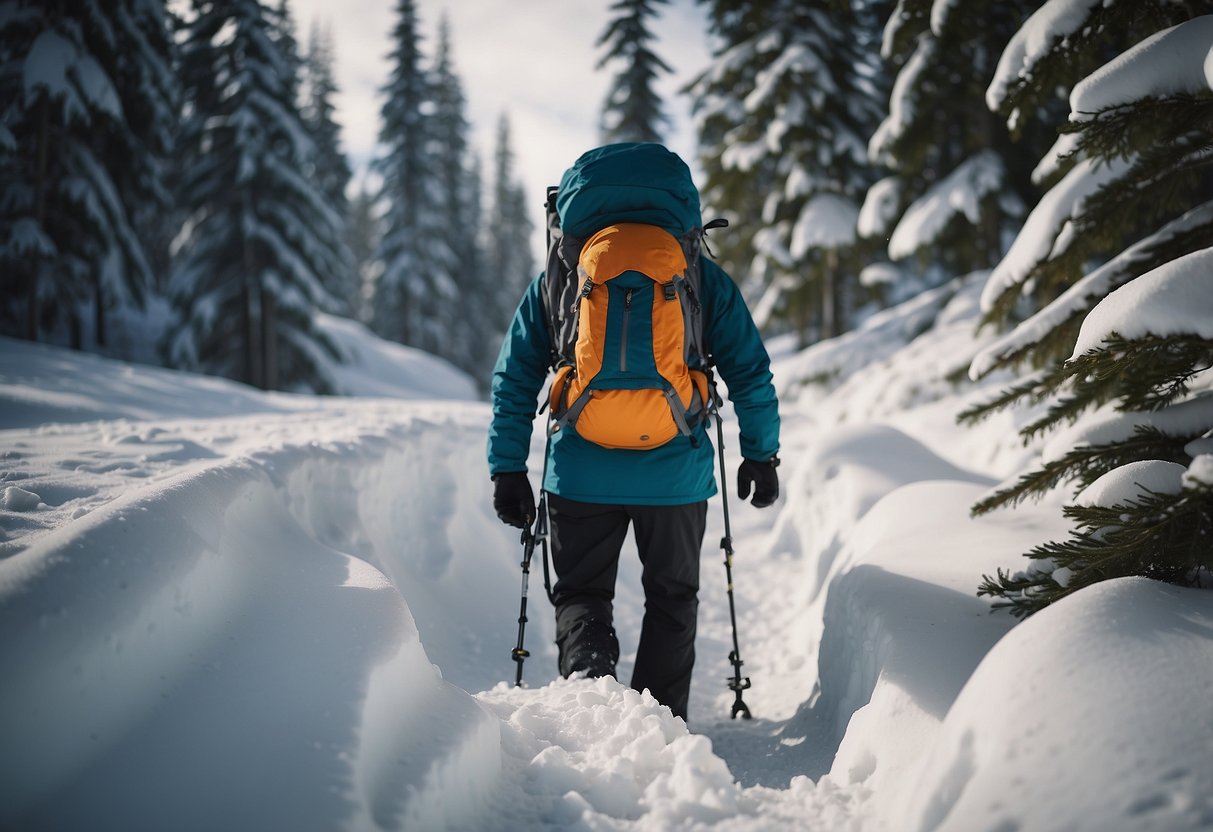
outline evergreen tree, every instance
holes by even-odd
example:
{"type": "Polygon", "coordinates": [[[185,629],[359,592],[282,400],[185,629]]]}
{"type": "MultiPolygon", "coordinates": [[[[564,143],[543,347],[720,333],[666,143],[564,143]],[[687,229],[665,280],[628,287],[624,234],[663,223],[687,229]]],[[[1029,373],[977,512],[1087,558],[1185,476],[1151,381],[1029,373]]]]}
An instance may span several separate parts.
{"type": "Polygon", "coordinates": [[[113,172],[116,185],[151,270],[153,288],[160,291],[166,282],[169,270],[169,246],[176,229],[172,222],[174,210],[171,188],[170,164],[179,117],[181,92],[174,67],[173,31],[177,17],[167,10],[163,0],[125,0],[113,20],[118,45],[116,83],[128,129],[121,132],[107,154],[107,168],[113,172]]]}
{"type": "Polygon", "coordinates": [[[1028,172],[1052,139],[1039,125],[1023,131],[1016,143],[999,118],[984,107],[985,86],[994,73],[996,59],[1034,5],[1030,0],[960,0],[945,4],[922,0],[901,0],[886,25],[882,56],[899,68],[885,119],[869,142],[869,156],[895,178],[881,182],[883,194],[897,193],[896,206],[881,230],[888,235],[888,254],[892,260],[909,260],[924,286],[938,285],[960,275],[993,266],[1004,255],[1004,241],[1020,227],[1025,209],[1036,200],[1028,172]]]}
{"type": "Polygon", "coordinates": [[[352,310],[361,322],[369,324],[374,319],[374,290],[377,283],[377,274],[374,270],[382,265],[375,261],[374,256],[382,236],[382,222],[379,214],[377,198],[363,182],[350,202],[345,236],[346,242],[351,252],[355,266],[356,292],[352,310]]]}
{"type": "Polygon", "coordinates": [[[386,205],[383,234],[374,258],[377,262],[371,269],[373,300],[372,328],[383,337],[437,353],[448,336],[444,320],[434,311],[455,302],[458,294],[452,278],[457,262],[446,235],[440,176],[433,164],[434,125],[430,113],[433,103],[433,87],[423,65],[415,3],[411,0],[399,0],[394,31],[393,67],[381,116],[380,141],[386,153],[373,164],[384,180],[379,199],[386,205]]]}
{"type": "Polygon", "coordinates": [[[829,338],[847,327],[844,294],[853,287],[866,255],[857,245],[855,229],[860,201],[873,177],[866,156],[866,138],[876,126],[878,86],[862,52],[872,18],[866,4],[838,0],[827,9],[795,2],[764,3],[747,15],[738,3],[715,4],[715,30],[744,38],[724,43],[713,67],[693,85],[703,138],[715,143],[705,146],[709,200],[742,198],[749,207],[743,222],[761,218],[761,228],[749,233],[751,294],[763,293],[759,319],[773,311],[789,319],[804,344],[812,333],[829,338]],[[760,206],[746,191],[762,196],[760,206]]]}
{"type": "Polygon", "coordinates": [[[990,278],[982,300],[989,320],[1004,321],[1017,305],[1029,304],[1039,311],[980,354],[969,372],[978,377],[1001,367],[1026,367],[1031,372],[996,400],[964,414],[970,420],[1023,400],[1047,406],[1022,432],[1028,440],[1067,423],[1077,423],[1050,442],[1039,466],[974,507],[985,512],[1070,483],[1077,495],[1066,511],[1077,527],[1068,540],[1034,548],[1029,569],[988,576],[979,590],[1023,616],[1098,580],[1133,574],[1193,585],[1213,584],[1213,388],[1206,369],[1213,364],[1213,313],[1206,300],[1213,296],[1213,177],[1206,162],[1213,143],[1213,94],[1202,77],[1213,21],[1203,3],[1150,1],[1137,4],[1093,4],[1086,19],[1069,19],[1043,51],[1032,52],[1025,33],[1012,40],[990,91],[990,104],[1015,119],[1048,117],[1044,103],[1058,84],[1073,88],[1062,142],[1042,163],[1040,179],[1054,183],[990,278]],[[1109,44],[1124,45],[1124,53],[1109,55],[1109,44]]]}
{"type": "Polygon", "coordinates": [[[740,282],[747,295],[756,296],[770,282],[760,260],[754,275],[749,274],[758,254],[754,240],[760,239],[763,196],[776,189],[772,171],[767,167],[742,165],[743,160],[727,159],[733,133],[746,119],[744,100],[755,90],[757,74],[766,66],[756,50],[768,28],[767,3],[762,0],[706,0],[710,32],[714,40],[712,64],[688,86],[699,144],[699,162],[705,176],[701,188],[706,214],[727,219],[731,226],[711,240],[712,251],[724,269],[740,282]]]}
{"type": "Polygon", "coordinates": [[[471,374],[481,370],[479,359],[482,332],[471,319],[477,314],[470,308],[477,305],[469,299],[482,297],[486,276],[480,271],[477,233],[481,220],[479,213],[479,180],[473,177],[469,161],[469,123],[466,117],[466,100],[453,61],[449,22],[444,14],[440,21],[433,77],[433,88],[431,165],[437,176],[438,204],[444,246],[452,253],[449,281],[455,292],[433,307],[430,314],[441,323],[446,338],[435,346],[435,352],[471,374]]]}
{"type": "Polygon", "coordinates": [[[5,195],[0,204],[0,277],[4,300],[0,305],[0,331],[32,340],[49,339],[83,348],[90,324],[94,342],[105,342],[107,311],[118,305],[141,305],[153,273],[131,216],[142,217],[146,202],[157,200],[165,97],[171,95],[162,66],[167,43],[150,22],[149,6],[128,2],[101,3],[97,1],[29,3],[9,0],[0,5],[0,176],[5,195]]]}
{"type": "Polygon", "coordinates": [[[223,375],[268,389],[309,389],[322,392],[331,388],[317,361],[324,352],[336,358],[334,347],[313,327],[314,310],[332,305],[321,276],[340,270],[341,223],[305,171],[315,153],[296,106],[297,81],[291,59],[282,52],[280,22],[258,0],[195,0],[181,49],[181,73],[186,109],[179,142],[180,204],[189,212],[171,282],[171,297],[183,323],[168,345],[169,358],[177,366],[223,375]]]}
{"type": "Polygon", "coordinates": [[[482,361],[483,372],[476,375],[478,379],[488,380],[500,345],[520,297],[538,273],[530,242],[534,227],[527,207],[529,203],[526,192],[516,178],[509,118],[503,114],[499,120],[490,191],[491,197],[484,258],[486,271],[492,276],[485,295],[484,351],[482,361]]]}
{"type": "Polygon", "coordinates": [[[601,130],[603,143],[622,142],[661,142],[663,130],[670,122],[663,111],[661,101],[653,86],[659,72],[670,73],[671,69],[650,47],[655,38],[648,23],[656,15],[656,6],[667,4],[669,0],[616,0],[611,7],[613,15],[597,44],[599,48],[606,47],[607,51],[597,66],[601,69],[614,62],[622,63],[622,69],[614,77],[603,107],[601,130]]]}
{"type": "MultiPolygon", "coordinates": [[[[341,147],[340,127],[335,120],[335,107],[333,101],[338,91],[333,72],[334,52],[331,32],[322,30],[314,23],[309,36],[308,50],[303,62],[304,83],[303,119],[314,146],[313,160],[307,170],[309,178],[316,184],[326,203],[348,228],[351,209],[347,191],[352,175],[350,164],[341,147]]],[[[343,271],[326,276],[326,286],[336,302],[335,310],[343,315],[354,317],[359,306],[360,286],[357,262],[350,248],[346,230],[342,247],[338,254],[343,263],[343,271]]]]}

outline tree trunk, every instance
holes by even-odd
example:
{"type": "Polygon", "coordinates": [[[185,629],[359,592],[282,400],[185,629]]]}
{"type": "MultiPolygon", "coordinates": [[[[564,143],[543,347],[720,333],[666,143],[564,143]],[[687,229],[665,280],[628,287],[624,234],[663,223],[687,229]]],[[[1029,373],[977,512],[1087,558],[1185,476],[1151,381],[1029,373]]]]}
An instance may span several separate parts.
{"type": "Polygon", "coordinates": [[[842,293],[841,289],[839,256],[836,250],[830,248],[824,252],[824,261],[821,278],[822,282],[821,292],[822,325],[821,340],[838,336],[844,331],[842,293]]]}
{"type": "MultiPolygon", "coordinates": [[[[49,105],[46,97],[41,97],[36,106],[36,149],[34,195],[34,220],[39,231],[44,231],[47,208],[47,192],[48,185],[46,173],[49,141],[49,105]]],[[[41,313],[39,295],[41,274],[46,266],[44,260],[40,255],[29,270],[27,306],[26,313],[26,338],[31,341],[38,341],[39,323],[41,313]]]]}
{"type": "Polygon", "coordinates": [[[94,307],[95,342],[97,346],[105,346],[107,341],[106,322],[103,287],[99,269],[95,269],[94,280],[95,295],[94,300],[94,307]]]}
{"type": "MultiPolygon", "coordinates": [[[[258,332],[259,315],[254,306],[260,306],[260,288],[256,272],[256,259],[250,239],[242,232],[241,238],[242,286],[242,302],[244,349],[244,362],[245,382],[253,386],[265,388],[262,372],[262,342],[258,332]]],[[[245,228],[251,211],[247,192],[241,195],[241,202],[244,216],[240,227],[245,228]]]]}
{"type": "Polygon", "coordinates": [[[279,380],[276,332],[276,300],[262,285],[261,290],[261,327],[264,389],[270,390],[279,389],[279,380]]]}

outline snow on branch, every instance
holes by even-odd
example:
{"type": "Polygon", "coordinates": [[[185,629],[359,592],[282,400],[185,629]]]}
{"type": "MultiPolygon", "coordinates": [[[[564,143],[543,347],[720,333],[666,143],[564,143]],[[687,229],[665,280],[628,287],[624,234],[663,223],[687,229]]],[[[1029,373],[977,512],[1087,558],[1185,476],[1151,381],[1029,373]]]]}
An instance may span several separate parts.
{"type": "Polygon", "coordinates": [[[1004,174],[1002,163],[996,152],[986,150],[968,159],[916,201],[908,208],[891,236],[888,253],[892,260],[904,259],[936,239],[956,215],[963,214],[970,223],[976,226],[980,221],[980,203],[985,196],[1001,188],[1004,174]]]}
{"type": "Polygon", "coordinates": [[[1206,248],[1183,256],[1161,266],[1114,291],[1098,304],[1084,320],[1071,359],[1075,359],[1096,348],[1115,334],[1126,341],[1146,337],[1193,336],[1213,342],[1213,248],[1206,248]]]}
{"type": "Polygon", "coordinates": [[[1204,15],[1156,33],[1106,64],[1076,85],[1070,96],[1070,122],[1090,121],[1097,113],[1145,99],[1197,93],[1208,93],[1213,86],[1213,15],[1204,15]]]}
{"type": "Polygon", "coordinates": [[[998,112],[1003,105],[1011,87],[1020,81],[1030,78],[1035,65],[1050,51],[1056,41],[1072,35],[1080,29],[1088,18],[1092,9],[1101,4],[1105,0],[1050,0],[1029,17],[1004,49],[992,80],[986,91],[986,105],[993,112],[998,112]]]}
{"type": "Polygon", "coordinates": [[[1031,212],[1008,252],[992,272],[983,292],[981,302],[982,312],[991,312],[1000,296],[1022,283],[1036,265],[1050,258],[1054,254],[1058,236],[1066,225],[1083,213],[1085,201],[1102,187],[1117,180],[1131,168],[1132,159],[1115,159],[1104,162],[1083,159],[1056,185],[1045,195],[1031,212]]]}
{"type": "Polygon", "coordinates": [[[1158,231],[1139,241],[1114,258],[1087,274],[1051,303],[979,352],[970,367],[970,377],[975,380],[987,374],[1003,360],[1036,344],[1067,321],[1089,309],[1094,302],[1134,277],[1134,267],[1149,257],[1151,250],[1193,229],[1213,224],[1213,201],[1187,212],[1158,231]]]}

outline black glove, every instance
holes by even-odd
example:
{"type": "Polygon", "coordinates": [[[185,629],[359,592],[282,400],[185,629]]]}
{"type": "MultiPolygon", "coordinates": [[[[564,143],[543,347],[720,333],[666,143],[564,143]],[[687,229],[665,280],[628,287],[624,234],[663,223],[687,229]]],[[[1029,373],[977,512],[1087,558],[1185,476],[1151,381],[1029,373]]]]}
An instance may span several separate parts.
{"type": "Polygon", "coordinates": [[[508,525],[520,528],[528,528],[535,517],[536,513],[534,497],[528,477],[525,472],[507,472],[498,474],[492,477],[495,484],[493,502],[494,508],[500,520],[508,525]]]}
{"type": "Polygon", "coordinates": [[[779,483],[776,469],[779,463],[778,456],[764,462],[748,459],[744,459],[738,470],[738,494],[743,501],[747,499],[753,486],[754,494],[752,505],[760,508],[772,505],[779,496],[779,483]]]}

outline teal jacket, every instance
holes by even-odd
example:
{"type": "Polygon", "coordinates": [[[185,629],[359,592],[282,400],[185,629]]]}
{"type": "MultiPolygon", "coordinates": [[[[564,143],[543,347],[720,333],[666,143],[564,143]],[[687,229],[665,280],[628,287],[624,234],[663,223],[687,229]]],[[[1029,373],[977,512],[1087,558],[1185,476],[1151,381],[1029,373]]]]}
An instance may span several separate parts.
{"type": "MultiPolygon", "coordinates": [[[[672,505],[702,501],[715,494],[714,466],[715,454],[705,424],[699,425],[693,438],[680,435],[658,448],[646,450],[607,449],[583,439],[572,430],[562,430],[552,437],[543,489],[565,498],[588,503],[672,505]]],[[[766,349],[738,288],[723,270],[706,258],[702,262],[702,295],[705,313],[704,338],[715,359],[716,370],[725,383],[739,423],[741,454],[747,458],[764,461],[778,453],[780,417],[766,349]]],[[[493,416],[488,436],[488,460],[491,474],[526,471],[533,425],[539,397],[548,374],[551,345],[541,299],[542,276],[532,282],[518,306],[498,357],[492,381],[493,416]]]]}

